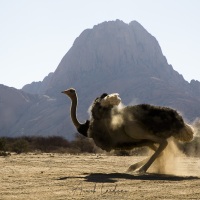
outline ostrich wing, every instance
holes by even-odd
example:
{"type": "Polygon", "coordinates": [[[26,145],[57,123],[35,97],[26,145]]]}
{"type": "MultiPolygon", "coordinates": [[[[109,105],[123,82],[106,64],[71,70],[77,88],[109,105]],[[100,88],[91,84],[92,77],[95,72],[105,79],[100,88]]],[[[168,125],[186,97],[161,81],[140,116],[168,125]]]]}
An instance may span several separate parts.
{"type": "Polygon", "coordinates": [[[125,112],[131,113],[131,114],[135,120],[139,122],[143,128],[155,134],[156,135],[163,134],[163,133],[168,137],[174,132],[180,131],[184,126],[184,122],[181,116],[174,110],[170,108],[164,107],[156,106],[145,104],[141,104],[139,105],[133,106],[129,106],[125,108],[125,112]]]}

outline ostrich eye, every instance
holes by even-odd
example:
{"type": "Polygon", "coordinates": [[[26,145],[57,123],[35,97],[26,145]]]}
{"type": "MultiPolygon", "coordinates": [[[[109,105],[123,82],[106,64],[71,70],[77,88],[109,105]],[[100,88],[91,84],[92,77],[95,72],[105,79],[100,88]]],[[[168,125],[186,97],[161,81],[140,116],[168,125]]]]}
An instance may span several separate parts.
{"type": "Polygon", "coordinates": [[[72,89],[68,90],[71,92],[69,93],[74,93],[74,90],[72,89]]]}

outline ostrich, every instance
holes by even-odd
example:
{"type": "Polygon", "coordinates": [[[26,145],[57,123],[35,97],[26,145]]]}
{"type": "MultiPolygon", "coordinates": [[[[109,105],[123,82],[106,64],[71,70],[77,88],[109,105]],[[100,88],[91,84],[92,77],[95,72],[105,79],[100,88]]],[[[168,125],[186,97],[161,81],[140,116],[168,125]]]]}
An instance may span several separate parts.
{"type": "Polygon", "coordinates": [[[134,164],[128,168],[128,172],[133,171],[139,168],[138,172],[145,173],[151,165],[161,154],[168,144],[167,138],[173,137],[179,141],[188,142],[193,139],[193,131],[191,127],[183,121],[183,118],[173,109],[166,107],[155,106],[147,104],[141,104],[133,106],[120,107],[119,103],[121,100],[117,94],[111,94],[109,95],[105,93],[95,99],[90,108],[91,116],[90,120],[88,120],[82,125],[78,120],[76,114],[78,100],[75,89],[71,88],[62,92],[68,96],[71,100],[71,118],[73,123],[80,134],[92,138],[97,146],[106,151],[117,150],[129,150],[135,147],[147,146],[155,151],[151,157],[134,164]]]}

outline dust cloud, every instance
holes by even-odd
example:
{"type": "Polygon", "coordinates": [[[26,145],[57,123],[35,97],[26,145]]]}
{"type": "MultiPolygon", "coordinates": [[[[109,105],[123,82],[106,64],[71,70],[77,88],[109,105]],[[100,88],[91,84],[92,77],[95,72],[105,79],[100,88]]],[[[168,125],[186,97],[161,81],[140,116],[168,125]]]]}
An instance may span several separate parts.
{"type": "Polygon", "coordinates": [[[192,126],[194,129],[195,135],[196,137],[200,137],[200,118],[196,118],[192,124],[192,126]]]}
{"type": "Polygon", "coordinates": [[[111,120],[110,125],[111,129],[115,130],[116,129],[120,128],[123,124],[124,122],[123,112],[123,108],[125,107],[121,102],[117,107],[113,108],[111,115],[111,120]]]}
{"type": "MultiPolygon", "coordinates": [[[[164,174],[180,176],[200,176],[200,172],[196,170],[194,170],[198,167],[194,164],[198,159],[197,157],[193,156],[189,156],[191,152],[187,152],[188,155],[182,152],[178,146],[178,144],[175,140],[174,138],[170,138],[169,140],[168,138],[168,145],[160,157],[155,160],[155,161],[149,169],[149,172],[152,173],[164,174]],[[191,159],[193,162],[188,163],[187,160],[191,159]]],[[[189,151],[193,148],[188,148],[187,151],[189,151]]],[[[152,155],[153,152],[151,150],[150,154],[152,155]]],[[[190,146],[194,145],[191,142],[190,146]]],[[[182,145],[184,146],[184,142],[182,145]]]]}
{"type": "MultiPolygon", "coordinates": [[[[149,171],[151,171],[153,173],[165,174],[180,175],[187,175],[188,173],[186,169],[181,166],[179,166],[181,162],[180,163],[181,158],[185,156],[178,148],[173,138],[169,138],[171,139],[168,139],[168,145],[159,158],[157,158],[150,168],[149,171]]],[[[150,152],[151,154],[153,153],[151,152],[150,152]]]]}

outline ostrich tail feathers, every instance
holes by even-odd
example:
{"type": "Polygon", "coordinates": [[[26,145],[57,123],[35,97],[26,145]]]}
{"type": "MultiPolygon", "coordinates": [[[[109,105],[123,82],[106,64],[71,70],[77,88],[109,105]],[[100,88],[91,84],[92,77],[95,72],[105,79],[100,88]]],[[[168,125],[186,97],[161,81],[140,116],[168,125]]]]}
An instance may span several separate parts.
{"type": "Polygon", "coordinates": [[[175,138],[180,141],[184,142],[188,142],[192,141],[194,133],[194,131],[190,125],[186,124],[184,124],[184,126],[179,132],[179,133],[174,135],[175,138]]]}

